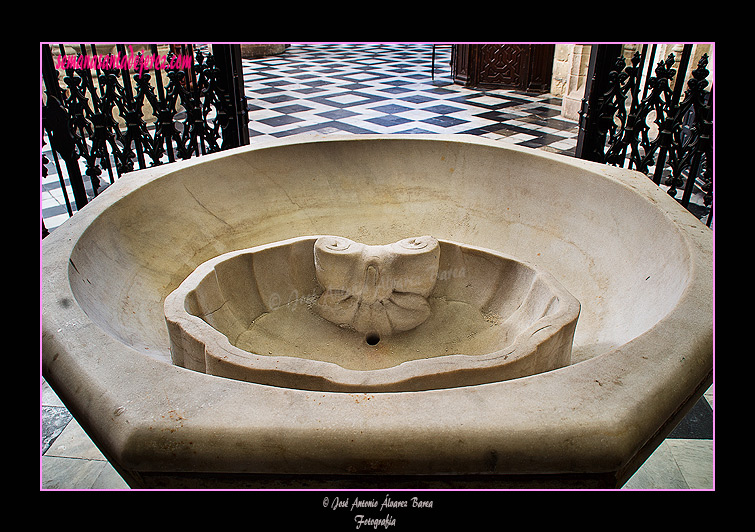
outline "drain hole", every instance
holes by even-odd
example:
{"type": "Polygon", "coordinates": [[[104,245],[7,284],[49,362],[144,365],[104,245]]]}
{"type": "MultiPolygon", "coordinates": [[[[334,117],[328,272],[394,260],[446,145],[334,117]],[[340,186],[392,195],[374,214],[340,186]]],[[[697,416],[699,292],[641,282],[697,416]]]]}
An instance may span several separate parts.
{"type": "Polygon", "coordinates": [[[375,345],[380,341],[380,337],[379,334],[375,333],[370,333],[366,335],[365,340],[368,345],[375,345]]]}

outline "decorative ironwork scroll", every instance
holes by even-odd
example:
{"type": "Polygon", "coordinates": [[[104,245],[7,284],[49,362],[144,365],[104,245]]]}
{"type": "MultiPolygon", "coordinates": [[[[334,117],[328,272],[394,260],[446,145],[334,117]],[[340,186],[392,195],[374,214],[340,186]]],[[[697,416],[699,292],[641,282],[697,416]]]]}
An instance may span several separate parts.
{"type": "Polygon", "coordinates": [[[713,102],[712,93],[705,90],[708,85],[707,77],[709,73],[707,69],[708,59],[707,54],[702,56],[697,67],[691,74],[684,100],[678,107],[674,121],[673,138],[672,145],[674,149],[670,153],[670,165],[672,169],[672,176],[669,181],[669,194],[675,197],[678,187],[685,186],[681,201],[684,205],[689,201],[695,181],[699,177],[702,183],[701,188],[705,193],[705,205],[712,204],[712,187],[713,175],[712,168],[713,102]],[[687,175],[686,181],[682,178],[685,171],[687,175]]]}
{"type": "Polygon", "coordinates": [[[637,126],[637,92],[641,68],[638,68],[640,61],[640,55],[637,51],[631,59],[631,66],[627,66],[624,59],[616,60],[615,69],[609,72],[609,89],[603,98],[599,114],[608,134],[607,147],[605,157],[607,164],[619,164],[625,158],[627,143],[633,143],[635,130],[637,126]],[[627,100],[629,100],[630,107],[627,112],[627,100]]]}
{"type": "MultiPolygon", "coordinates": [[[[645,45],[641,54],[636,51],[628,67],[624,58],[618,58],[602,72],[594,71],[598,93],[585,98],[583,103],[580,145],[589,147],[577,156],[617,166],[628,166],[646,174],[658,184],[665,184],[671,196],[676,197],[679,189],[684,189],[680,201],[687,209],[696,183],[704,194],[703,199],[707,212],[707,222],[709,226],[712,220],[713,164],[712,142],[713,128],[713,104],[712,91],[707,91],[708,55],[703,55],[687,84],[684,100],[680,103],[683,82],[673,80],[679,74],[684,75],[691,55],[691,45],[685,45],[677,68],[676,57],[672,54],[656,65],[653,77],[647,76],[642,98],[639,94],[643,64],[649,48],[645,45]]],[[[655,54],[655,44],[649,56],[655,54]]]]}

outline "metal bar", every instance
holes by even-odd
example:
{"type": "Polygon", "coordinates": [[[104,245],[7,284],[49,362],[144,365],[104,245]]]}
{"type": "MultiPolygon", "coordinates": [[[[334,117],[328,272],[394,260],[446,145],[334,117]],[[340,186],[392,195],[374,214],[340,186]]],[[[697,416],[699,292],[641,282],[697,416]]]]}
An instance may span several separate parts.
{"type": "Polygon", "coordinates": [[[99,180],[98,176],[100,172],[95,163],[96,157],[95,151],[97,142],[93,142],[98,133],[98,126],[93,116],[98,114],[98,99],[92,84],[91,73],[87,67],[86,52],[86,48],[85,44],[80,44],[80,54],[83,58],[81,68],[78,72],[82,83],[81,92],[83,102],[89,102],[90,99],[86,99],[86,93],[88,89],[91,95],[92,110],[87,103],[81,107],[82,115],[92,126],[92,133],[90,137],[91,147],[86,146],[87,140],[83,133],[79,145],[81,152],[85,159],[87,167],[86,173],[89,177],[92,188],[96,196],[96,191],[99,185],[99,180]]]}
{"type": "MultiPolygon", "coordinates": [[[[95,140],[97,147],[97,153],[100,158],[100,163],[107,170],[111,185],[115,181],[111,161],[111,155],[107,148],[108,144],[110,122],[112,122],[112,115],[108,117],[106,114],[107,109],[105,103],[105,87],[101,86],[99,76],[100,70],[96,61],[95,63],[95,69],[100,95],[97,94],[97,89],[94,85],[89,68],[87,71],[90,81],[90,89],[94,100],[96,100],[95,109],[95,140]]],[[[95,44],[90,44],[92,56],[96,58],[97,54],[95,44]]],[[[95,196],[99,193],[93,183],[93,191],[95,196]]]]}
{"type": "Polygon", "coordinates": [[[434,70],[436,54],[436,46],[434,43],[432,46],[432,52],[431,73],[431,78],[434,82],[434,70]]]}
{"type": "Polygon", "coordinates": [[[184,93],[188,101],[184,105],[187,114],[186,121],[184,128],[184,136],[187,142],[186,147],[189,153],[195,153],[198,155],[205,155],[207,151],[205,148],[206,125],[202,116],[202,104],[200,96],[200,90],[197,84],[197,79],[196,70],[194,66],[194,47],[190,44],[181,44],[181,54],[184,58],[191,57],[191,62],[184,62],[184,84],[185,82],[184,93]]]}
{"type": "Polygon", "coordinates": [[[48,97],[53,97],[62,100],[62,91],[60,88],[58,81],[58,73],[55,67],[50,46],[47,44],[42,44],[42,74],[45,87],[45,91],[48,97]]]}
{"type": "MultiPolygon", "coordinates": [[[[136,116],[124,116],[129,134],[127,138],[133,139],[136,149],[137,159],[140,169],[146,168],[146,164],[141,139],[141,133],[136,116]]],[[[127,66],[121,70],[121,77],[123,82],[125,106],[129,109],[128,113],[140,114],[140,110],[136,109],[136,103],[131,82],[130,72],[127,66]]],[[[117,51],[125,57],[126,55],[125,44],[117,44],[117,51]]]]}
{"type": "MultiPolygon", "coordinates": [[[[165,140],[169,161],[174,163],[175,159],[172,136],[170,133],[173,127],[172,116],[170,124],[166,121],[169,110],[167,108],[167,102],[163,85],[162,76],[160,72],[155,70],[155,81],[158,91],[159,104],[160,108],[153,110],[156,115],[157,121],[157,130],[161,132],[162,136],[165,140]]],[[[151,44],[150,47],[153,55],[157,55],[157,44],[151,44]]]]}
{"type": "MultiPolygon", "coordinates": [[[[683,206],[687,206],[696,183],[697,177],[700,171],[703,154],[708,160],[708,154],[711,154],[712,140],[712,96],[709,95],[708,105],[705,101],[704,87],[700,85],[702,80],[690,81],[688,97],[691,101],[694,118],[693,128],[697,134],[697,138],[691,144],[692,155],[686,183],[681,202],[683,206]]],[[[707,76],[707,72],[702,65],[703,73],[707,76]]],[[[711,164],[710,160],[706,162],[707,166],[711,164]]]]}
{"type": "Polygon", "coordinates": [[[684,88],[684,82],[689,63],[691,57],[692,45],[690,44],[684,44],[682,54],[675,78],[674,90],[671,104],[671,108],[675,111],[678,106],[681,95],[684,88]]]}
{"type": "MultiPolygon", "coordinates": [[[[110,135],[108,130],[111,126],[117,128],[117,123],[114,122],[112,115],[112,109],[107,107],[107,99],[106,86],[103,86],[100,76],[105,73],[100,68],[100,61],[95,63],[95,69],[100,95],[100,112],[103,116],[103,131],[105,134],[102,141],[103,147],[103,153],[107,156],[105,162],[108,172],[111,184],[114,183],[114,178],[110,152],[107,149],[107,140],[110,135]]],[[[97,52],[95,44],[90,44],[92,55],[97,58],[97,52]]],[[[116,154],[113,152],[114,159],[116,154]]]]}
{"type": "Polygon", "coordinates": [[[709,190],[707,191],[706,198],[710,203],[710,207],[706,224],[709,228],[712,224],[714,203],[713,201],[714,183],[714,165],[713,142],[714,101],[713,94],[713,87],[711,86],[708,97],[709,99],[709,110],[708,115],[710,123],[710,128],[709,133],[710,137],[709,152],[710,158],[706,161],[707,167],[707,171],[710,172],[709,190]]]}
{"type": "MultiPolygon", "coordinates": [[[[668,98],[665,105],[665,116],[659,125],[659,134],[658,141],[659,149],[654,173],[653,180],[657,185],[661,184],[663,174],[666,164],[666,159],[672,146],[673,138],[673,130],[676,117],[678,110],[678,95],[674,91],[668,98]]],[[[678,71],[668,70],[673,61],[673,54],[666,61],[666,78],[670,84],[671,77],[675,78],[678,71]]],[[[680,84],[675,83],[674,87],[681,91],[680,84]]]]}
{"type": "MultiPolygon", "coordinates": [[[[647,57],[647,70],[645,76],[645,80],[642,99],[644,100],[647,96],[649,86],[648,82],[652,75],[653,63],[655,56],[657,48],[657,44],[653,44],[650,53],[647,57]]],[[[644,45],[643,52],[643,56],[644,56],[648,45],[644,45]]]]}
{"type": "Polygon", "coordinates": [[[632,109],[636,111],[640,104],[639,97],[639,92],[640,86],[642,79],[642,70],[647,59],[647,48],[649,47],[645,44],[642,49],[639,62],[636,67],[635,80],[632,89],[632,109]]]}
{"type": "MultiPolygon", "coordinates": [[[[158,91],[158,95],[161,101],[165,101],[165,96],[163,84],[161,75],[159,75],[159,72],[156,68],[155,75],[155,81],[158,91]]],[[[150,47],[153,56],[156,56],[158,51],[157,44],[151,44],[150,47]]]]}
{"type": "Polygon", "coordinates": [[[604,150],[606,138],[606,132],[600,124],[606,121],[600,115],[599,111],[604,100],[604,96],[609,86],[608,75],[617,58],[621,55],[621,45],[593,45],[590,56],[585,92],[580,113],[579,131],[575,153],[578,158],[599,162],[605,162],[604,150]]]}
{"type": "MultiPolygon", "coordinates": [[[[192,103],[195,107],[194,112],[197,116],[193,117],[197,123],[191,125],[192,128],[199,126],[199,118],[201,115],[201,106],[199,90],[197,82],[196,70],[194,64],[194,53],[193,44],[181,44],[181,49],[183,57],[192,57],[191,64],[185,63],[185,77],[187,86],[186,89],[192,103]]],[[[203,140],[204,134],[204,124],[202,121],[202,135],[198,139],[195,134],[192,139],[193,148],[197,155],[205,155],[206,151],[205,144],[203,140]]]]}
{"type": "MultiPolygon", "coordinates": [[[[51,151],[56,169],[58,177],[59,182],[61,186],[61,190],[63,194],[66,207],[69,216],[73,216],[73,212],[66,187],[64,178],[62,173],[58,155],[56,151],[53,148],[51,151]]],[[[43,126],[46,132],[49,140],[50,136],[50,132],[48,131],[46,126],[43,126]]],[[[44,114],[44,108],[43,111],[44,114]]]]}
{"type": "Polygon", "coordinates": [[[631,89],[632,101],[630,109],[630,113],[627,118],[628,122],[628,126],[627,130],[628,138],[625,142],[625,153],[627,149],[631,150],[629,155],[628,168],[631,170],[640,159],[639,148],[642,125],[637,121],[641,118],[639,115],[641,107],[641,101],[639,96],[640,86],[642,82],[642,70],[644,65],[647,60],[647,53],[648,45],[644,43],[640,57],[633,73],[634,79],[631,89]]]}
{"type": "Polygon", "coordinates": [[[227,107],[228,123],[223,132],[223,139],[222,150],[249,144],[248,119],[246,108],[246,99],[243,89],[243,75],[241,63],[241,55],[240,44],[231,44],[229,45],[213,45],[213,53],[216,63],[220,70],[222,79],[218,80],[226,96],[225,104],[227,107]]]}
{"type": "MultiPolygon", "coordinates": [[[[69,118],[63,104],[63,94],[57,80],[58,75],[53,62],[52,52],[49,45],[43,45],[42,54],[42,67],[47,97],[47,104],[43,109],[43,120],[46,124],[51,147],[64,161],[77,210],[83,208],[88,202],[80,167],[78,163],[78,155],[71,130],[69,126],[69,118]]],[[[61,53],[64,57],[64,46],[60,46],[61,53]]]]}
{"type": "MultiPolygon", "coordinates": [[[[668,150],[668,146],[661,144],[659,150],[654,171],[653,181],[658,185],[662,184],[661,183],[662,177],[666,162],[666,158],[668,150]]],[[[662,132],[658,134],[664,134],[662,132]]]]}

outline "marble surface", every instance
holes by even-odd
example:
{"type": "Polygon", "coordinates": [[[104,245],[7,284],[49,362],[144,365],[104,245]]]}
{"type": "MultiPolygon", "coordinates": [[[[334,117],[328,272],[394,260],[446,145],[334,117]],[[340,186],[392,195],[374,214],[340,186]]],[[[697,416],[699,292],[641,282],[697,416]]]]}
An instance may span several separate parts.
{"type": "MultiPolygon", "coordinates": [[[[81,428],[46,382],[42,384],[42,408],[43,444],[40,462],[40,488],[46,490],[126,490],[130,489],[81,428]]],[[[716,488],[714,467],[713,414],[714,389],[712,386],[693,410],[623,486],[623,490],[710,490],[716,488]]]]}
{"type": "Polygon", "coordinates": [[[494,251],[428,237],[413,237],[386,245],[366,245],[336,236],[305,236],[220,255],[201,264],[165,299],[164,307],[173,364],[203,373],[263,384],[309,390],[362,392],[415,391],[484,384],[536,374],[568,366],[581,303],[546,271],[494,251]]]}

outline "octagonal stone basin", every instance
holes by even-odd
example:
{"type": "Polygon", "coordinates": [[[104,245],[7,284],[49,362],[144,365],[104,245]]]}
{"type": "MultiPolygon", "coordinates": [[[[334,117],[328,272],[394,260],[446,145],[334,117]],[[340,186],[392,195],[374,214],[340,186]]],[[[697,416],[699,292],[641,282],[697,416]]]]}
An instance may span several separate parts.
{"type": "Polygon", "coordinates": [[[330,136],[254,145],[125,175],[42,242],[42,373],[101,451],[132,486],[149,487],[419,487],[620,486],[666,436],[713,380],[713,233],[642,174],[472,137],[457,136],[330,136]],[[200,264],[226,253],[284,241],[304,235],[335,235],[370,244],[394,242],[411,235],[427,235],[513,257],[551,275],[582,304],[569,365],[542,373],[482,384],[411,391],[373,393],[306,390],[208,375],[172,364],[164,301],[200,264]]]}
{"type": "MultiPolygon", "coordinates": [[[[376,330],[379,323],[368,323],[363,329],[327,320],[318,309],[326,289],[318,281],[315,256],[316,243],[331,237],[304,237],[224,254],[200,265],[166,300],[164,306],[174,364],[209,374],[275,386],[313,390],[365,392],[412,391],[474,385],[521,377],[563,367],[570,363],[573,334],[579,313],[579,302],[550,275],[514,259],[490,251],[437,240],[431,251],[436,262],[427,282],[431,289],[426,299],[429,315],[396,334],[376,330]]],[[[392,279],[406,295],[410,284],[428,270],[423,263],[413,272],[410,265],[398,279],[392,279]]],[[[345,286],[347,279],[335,279],[336,286],[345,286]]],[[[390,272],[382,272],[384,285],[390,272]]],[[[339,265],[330,263],[330,271],[339,265]]]]}

